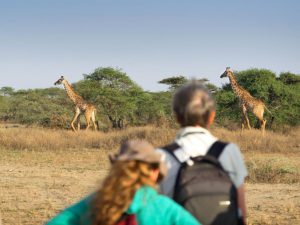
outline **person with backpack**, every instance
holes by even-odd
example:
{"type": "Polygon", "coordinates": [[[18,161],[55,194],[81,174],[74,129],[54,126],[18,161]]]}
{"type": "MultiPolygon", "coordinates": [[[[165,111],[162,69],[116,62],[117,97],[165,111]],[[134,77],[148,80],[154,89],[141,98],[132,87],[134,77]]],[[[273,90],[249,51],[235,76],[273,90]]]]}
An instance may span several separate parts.
{"type": "Polygon", "coordinates": [[[112,166],[108,175],[104,180],[101,188],[96,192],[65,210],[49,221],[46,225],[128,225],[199,225],[200,223],[187,211],[181,206],[171,199],[158,193],[156,189],[157,183],[165,177],[167,173],[167,169],[161,158],[161,154],[156,151],[152,145],[145,141],[139,140],[132,140],[126,142],[122,145],[118,154],[109,156],[112,166]]]}
{"type": "Polygon", "coordinates": [[[183,86],[174,94],[172,107],[177,121],[181,127],[174,142],[157,150],[158,152],[162,153],[168,168],[169,173],[161,183],[160,188],[162,193],[172,198],[183,206],[189,211],[204,225],[225,225],[246,224],[246,211],[244,182],[247,172],[242,155],[237,145],[230,143],[226,143],[219,141],[217,137],[213,136],[208,130],[214,121],[215,113],[215,103],[212,97],[206,88],[199,82],[194,80],[183,86]]]}

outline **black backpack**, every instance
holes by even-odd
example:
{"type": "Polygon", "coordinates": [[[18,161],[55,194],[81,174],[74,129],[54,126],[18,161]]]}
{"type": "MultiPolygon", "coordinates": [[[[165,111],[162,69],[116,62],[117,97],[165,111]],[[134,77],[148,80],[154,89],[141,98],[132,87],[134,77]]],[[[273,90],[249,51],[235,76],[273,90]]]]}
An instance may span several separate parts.
{"type": "MultiPolygon", "coordinates": [[[[206,155],[193,158],[184,163],[182,163],[177,176],[174,194],[174,200],[180,204],[196,217],[198,221],[205,225],[238,225],[237,191],[227,172],[222,167],[218,160],[219,157],[227,144],[219,141],[217,141],[211,147],[206,155]]],[[[179,162],[173,151],[181,147],[176,143],[161,148],[167,151],[179,162]]]]}

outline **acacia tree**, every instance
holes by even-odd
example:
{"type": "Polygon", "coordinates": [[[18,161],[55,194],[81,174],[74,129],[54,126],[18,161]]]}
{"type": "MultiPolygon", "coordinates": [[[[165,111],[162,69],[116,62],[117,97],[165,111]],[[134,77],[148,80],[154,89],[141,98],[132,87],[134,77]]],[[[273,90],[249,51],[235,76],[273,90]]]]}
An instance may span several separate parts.
{"type": "Polygon", "coordinates": [[[169,90],[173,91],[177,89],[179,87],[186,83],[189,80],[186,77],[182,76],[174,76],[172,77],[166,78],[162,80],[161,80],[157,83],[164,84],[165,84],[169,86],[169,90]]]}
{"type": "Polygon", "coordinates": [[[0,119],[5,121],[9,119],[8,110],[9,109],[10,97],[13,93],[14,92],[13,88],[9,87],[2,87],[0,90],[0,119]]]}
{"type": "MultiPolygon", "coordinates": [[[[175,76],[167,78],[164,79],[159,81],[158,83],[163,84],[165,84],[169,86],[169,91],[175,91],[175,90],[183,85],[189,81],[191,80],[189,79],[184,76],[180,76],[182,75],[178,76],[175,76]]],[[[213,84],[208,82],[209,80],[205,78],[196,79],[196,80],[202,83],[210,92],[214,92],[218,90],[218,87],[213,84]]]]}
{"type": "MultiPolygon", "coordinates": [[[[172,103],[171,101],[174,91],[191,80],[186,77],[181,75],[179,76],[175,76],[166,78],[162,80],[158,81],[158,83],[168,85],[168,91],[164,91],[155,93],[153,93],[153,95],[156,100],[162,107],[162,112],[166,118],[164,119],[167,120],[170,125],[175,124],[176,124],[175,120],[172,116],[172,112],[171,107],[172,109],[172,103]]],[[[211,93],[215,93],[219,88],[213,84],[208,82],[208,79],[204,78],[199,78],[201,79],[196,79],[197,81],[202,83],[211,93]]]]}
{"type": "Polygon", "coordinates": [[[11,87],[6,87],[8,86],[4,87],[1,87],[0,90],[0,95],[5,96],[9,96],[13,94],[14,93],[14,89],[11,87]]]}
{"type": "Polygon", "coordinates": [[[143,94],[143,90],[134,82],[123,72],[119,69],[108,67],[100,67],[90,74],[85,74],[84,79],[76,84],[82,96],[86,99],[90,100],[98,105],[100,109],[107,117],[111,123],[113,128],[124,128],[124,122],[132,119],[137,108],[137,100],[139,96],[143,94]]]}
{"type": "Polygon", "coordinates": [[[300,83],[300,76],[292,73],[290,72],[285,72],[281,73],[278,79],[279,80],[285,84],[288,85],[295,85],[299,87],[300,83]]]}

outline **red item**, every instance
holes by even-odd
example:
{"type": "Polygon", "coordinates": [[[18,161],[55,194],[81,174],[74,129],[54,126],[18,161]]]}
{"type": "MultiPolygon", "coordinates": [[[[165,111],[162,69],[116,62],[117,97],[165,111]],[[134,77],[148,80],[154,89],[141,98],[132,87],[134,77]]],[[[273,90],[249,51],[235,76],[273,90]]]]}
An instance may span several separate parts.
{"type": "Polygon", "coordinates": [[[133,214],[129,215],[125,215],[127,216],[116,224],[117,225],[138,225],[136,218],[137,217],[133,214]]]}

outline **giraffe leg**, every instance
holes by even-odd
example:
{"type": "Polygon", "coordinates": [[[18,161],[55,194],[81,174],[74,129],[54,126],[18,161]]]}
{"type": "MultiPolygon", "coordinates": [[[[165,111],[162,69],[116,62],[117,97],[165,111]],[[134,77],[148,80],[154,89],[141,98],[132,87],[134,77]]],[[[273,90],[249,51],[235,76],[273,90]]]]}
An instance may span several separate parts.
{"type": "Polygon", "coordinates": [[[244,117],[244,122],[245,120],[248,128],[249,129],[251,129],[250,123],[247,115],[247,109],[243,104],[242,108],[242,112],[244,117]]]}
{"type": "Polygon", "coordinates": [[[77,118],[77,129],[79,132],[80,128],[80,114],[77,118]]]}
{"type": "Polygon", "coordinates": [[[262,129],[263,134],[265,134],[265,128],[267,120],[263,119],[261,126],[261,131],[262,129]]]}
{"type": "Polygon", "coordinates": [[[242,115],[242,122],[241,126],[242,132],[244,130],[245,126],[245,118],[243,113],[242,115]]]}
{"type": "Polygon", "coordinates": [[[77,121],[77,117],[78,118],[80,114],[80,110],[78,109],[76,109],[74,117],[71,123],[71,128],[72,126],[73,131],[77,131],[76,130],[74,126],[74,122],[77,121]]]}
{"type": "Polygon", "coordinates": [[[85,114],[86,121],[87,125],[86,123],[86,129],[84,130],[88,130],[90,126],[90,120],[91,116],[89,111],[86,111],[85,114]]]}
{"type": "Polygon", "coordinates": [[[260,128],[262,131],[263,133],[265,130],[265,128],[267,120],[263,119],[259,119],[260,124],[260,128]]]}
{"type": "Polygon", "coordinates": [[[242,117],[241,130],[243,131],[244,130],[244,126],[245,120],[244,114],[242,106],[241,107],[242,117]]]}
{"type": "Polygon", "coordinates": [[[256,107],[253,111],[254,114],[258,120],[260,124],[260,128],[262,131],[264,133],[267,120],[263,118],[264,112],[264,111],[263,107],[256,107]]]}
{"type": "Polygon", "coordinates": [[[246,118],[245,116],[246,120],[247,126],[249,130],[251,130],[251,126],[247,115],[246,113],[246,118]]]}
{"type": "Polygon", "coordinates": [[[97,130],[97,126],[96,122],[95,117],[96,110],[94,110],[91,115],[91,117],[93,124],[94,130],[97,130]]]}

